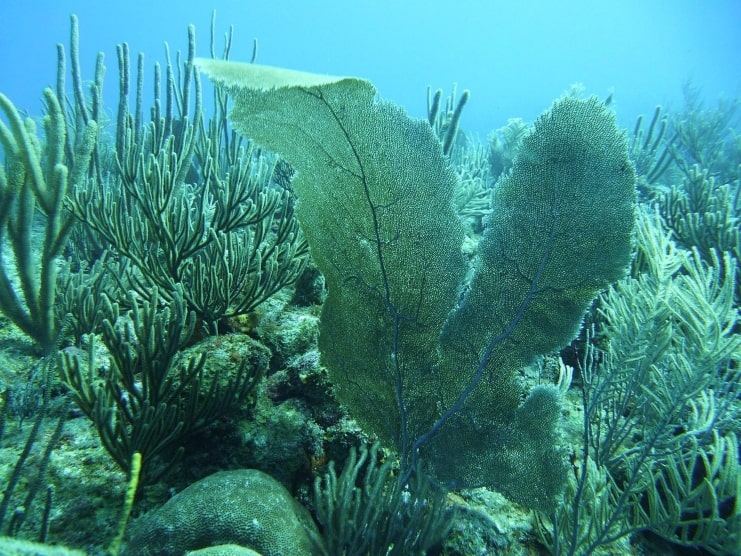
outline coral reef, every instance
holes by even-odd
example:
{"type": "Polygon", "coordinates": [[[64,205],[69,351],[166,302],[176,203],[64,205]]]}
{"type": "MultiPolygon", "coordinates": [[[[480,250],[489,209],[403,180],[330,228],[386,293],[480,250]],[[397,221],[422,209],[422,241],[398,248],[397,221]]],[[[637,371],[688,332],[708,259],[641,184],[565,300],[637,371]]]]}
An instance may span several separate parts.
{"type": "Polygon", "coordinates": [[[222,60],[217,60],[212,24],[211,60],[196,60],[195,28],[188,27],[187,51],[156,65],[150,85],[142,54],[133,59],[125,43],[118,47],[119,99],[115,120],[108,124],[102,104],[103,55],[98,55],[91,80],[82,77],[77,19],[72,16],[69,52],[58,45],[56,87],[45,90],[41,126],[0,93],[0,482],[0,554],[150,554],[165,553],[217,555],[321,554],[566,555],[668,553],[689,547],[717,556],[741,552],[739,447],[741,342],[739,334],[741,169],[738,99],[723,99],[709,109],[690,83],[680,112],[660,108],[628,132],[618,130],[609,100],[582,99],[577,87],[533,123],[514,118],[482,144],[464,133],[461,117],[470,95],[428,90],[427,119],[416,120],[379,98],[370,82],[255,66],[230,64],[232,32],[226,33],[222,60]],[[217,77],[211,104],[196,65],[217,77]],[[147,111],[144,86],[152,86],[154,103],[147,111]]]}

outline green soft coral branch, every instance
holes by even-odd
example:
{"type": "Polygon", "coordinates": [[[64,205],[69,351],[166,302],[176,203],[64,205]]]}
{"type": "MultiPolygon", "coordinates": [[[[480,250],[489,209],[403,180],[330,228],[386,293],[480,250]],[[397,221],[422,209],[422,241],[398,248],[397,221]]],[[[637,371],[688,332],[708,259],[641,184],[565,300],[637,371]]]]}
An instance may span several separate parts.
{"type": "Polygon", "coordinates": [[[0,120],[0,138],[6,154],[5,168],[0,173],[0,194],[2,201],[0,212],[0,235],[10,245],[11,259],[0,260],[0,309],[22,330],[40,344],[46,354],[54,349],[58,333],[58,324],[55,320],[54,307],[58,258],[62,252],[73,220],[63,205],[72,184],[82,179],[97,141],[97,124],[91,120],[85,127],[75,153],[74,168],[70,174],[70,161],[65,161],[64,152],[67,133],[62,108],[54,92],[48,87],[44,92],[47,108],[44,124],[46,135],[43,145],[37,134],[34,122],[30,119],[23,120],[13,103],[4,95],[0,94],[0,111],[6,116],[7,124],[0,120]],[[37,211],[43,214],[43,243],[39,249],[32,243],[32,227],[37,211]]]}

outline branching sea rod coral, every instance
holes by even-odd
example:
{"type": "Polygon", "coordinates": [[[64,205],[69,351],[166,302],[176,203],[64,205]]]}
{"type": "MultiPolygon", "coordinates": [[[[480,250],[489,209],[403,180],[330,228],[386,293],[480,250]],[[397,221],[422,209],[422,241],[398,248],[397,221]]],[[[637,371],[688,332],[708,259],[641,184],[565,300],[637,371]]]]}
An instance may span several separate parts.
{"type": "Polygon", "coordinates": [[[71,156],[65,152],[69,132],[62,107],[63,101],[49,88],[44,92],[47,114],[44,119],[45,139],[38,137],[33,119],[23,120],[15,107],[8,98],[0,93],[0,109],[8,120],[7,125],[0,120],[0,142],[3,146],[5,161],[0,171],[0,242],[11,247],[0,263],[0,309],[22,330],[37,342],[45,354],[53,353],[61,330],[54,311],[58,259],[64,250],[73,220],[63,205],[74,184],[82,180],[88,170],[97,138],[97,124],[91,120],[75,140],[77,147],[71,156]],[[34,244],[32,225],[39,213],[43,215],[44,239],[40,247],[34,244]]]}
{"type": "Polygon", "coordinates": [[[737,554],[741,548],[741,516],[738,501],[741,479],[738,457],[739,414],[739,363],[741,359],[741,337],[735,332],[740,317],[734,303],[735,262],[728,256],[705,263],[697,250],[691,253],[676,247],[658,214],[640,214],[637,237],[639,259],[646,265],[641,276],[624,278],[602,296],[600,305],[604,323],[598,332],[606,349],[603,353],[589,343],[581,366],[584,379],[584,420],[583,443],[576,455],[563,503],[550,518],[549,530],[540,532],[554,555],[587,555],[645,528],[675,543],[702,548],[715,555],[737,554]]]}
{"type": "Polygon", "coordinates": [[[37,134],[33,120],[22,118],[9,99],[0,94],[0,141],[5,160],[0,168],[0,239],[4,248],[0,263],[0,309],[49,356],[68,341],[80,345],[86,333],[101,334],[112,364],[103,372],[96,364],[96,341],[89,335],[87,359],[75,348],[45,360],[50,369],[56,361],[62,378],[83,413],[94,422],[104,447],[127,473],[137,453],[143,458],[140,484],[156,481],[180,459],[184,437],[205,427],[234,407],[243,407],[268,363],[267,349],[245,338],[242,347],[251,354],[232,362],[229,377],[207,365],[205,353],[187,356],[181,353],[197,325],[214,332],[221,319],[248,311],[297,278],[309,254],[293,213],[291,191],[272,182],[274,159],[258,155],[245,141],[224,135],[226,98],[220,95],[212,125],[203,123],[200,84],[191,64],[195,53],[195,32],[190,28],[189,54],[179,74],[168,58],[164,88],[156,69],[155,104],[149,124],[142,121],[143,56],[139,58],[135,113],[128,112],[129,63],[127,46],[119,47],[121,97],[115,148],[107,144],[100,133],[103,56],[98,55],[94,80],[86,96],[79,63],[77,18],[71,17],[72,92],[68,98],[65,86],[66,61],[63,47],[58,47],[57,91],[45,90],[44,134],[37,134]],[[91,244],[67,241],[75,226],[91,244]],[[69,256],[61,282],[57,277],[63,254],[69,256]]]}
{"type": "Polygon", "coordinates": [[[86,363],[77,355],[65,351],[60,357],[60,368],[63,379],[73,392],[73,398],[84,414],[95,424],[103,445],[119,466],[128,473],[134,453],[139,452],[142,458],[141,484],[149,484],[159,479],[177,463],[183,454],[183,443],[186,438],[211,424],[221,416],[245,403],[255,387],[267,363],[267,357],[256,353],[242,359],[241,365],[233,376],[223,378],[218,372],[206,373],[206,353],[183,357],[179,352],[191,336],[195,325],[194,313],[188,313],[181,295],[177,289],[174,300],[163,308],[156,291],[149,299],[139,303],[132,294],[128,301],[135,309],[115,322],[103,321],[103,340],[111,356],[111,367],[102,381],[91,380],[97,373],[94,344],[90,346],[86,363]]]}
{"type": "Polygon", "coordinates": [[[167,61],[164,99],[160,98],[159,69],[155,78],[155,101],[151,122],[141,123],[143,67],[140,56],[134,114],[129,113],[129,53],[125,44],[119,50],[121,100],[117,128],[115,177],[103,184],[91,179],[77,188],[70,204],[75,215],[98,235],[104,247],[134,263],[124,277],[128,286],[144,294],[154,285],[166,296],[171,296],[176,285],[183,285],[183,295],[188,305],[213,331],[222,319],[249,312],[283,287],[294,282],[305,267],[308,251],[294,214],[291,192],[272,183],[273,162],[255,153],[251,145],[224,132],[226,99],[217,97],[216,111],[209,125],[203,122],[200,78],[193,70],[195,32],[191,26],[188,56],[183,65],[181,82],[176,84],[173,66],[167,61]]]}

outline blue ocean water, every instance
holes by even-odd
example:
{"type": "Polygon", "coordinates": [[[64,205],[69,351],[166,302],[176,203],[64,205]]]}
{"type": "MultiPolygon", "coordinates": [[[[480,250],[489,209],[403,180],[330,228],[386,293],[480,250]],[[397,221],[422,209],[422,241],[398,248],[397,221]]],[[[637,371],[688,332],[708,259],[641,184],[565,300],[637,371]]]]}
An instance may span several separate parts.
{"type": "Polygon", "coordinates": [[[463,116],[462,129],[484,136],[516,116],[531,121],[573,83],[582,82],[588,92],[604,98],[613,93],[620,122],[630,128],[638,114],[650,114],[658,103],[670,109],[681,109],[683,81],[691,80],[711,102],[721,95],[732,97],[740,93],[741,3],[734,0],[671,0],[606,2],[590,0],[550,1],[461,0],[457,2],[341,0],[218,1],[207,3],[191,0],[157,2],[133,0],[127,2],[14,0],[0,2],[0,89],[21,109],[36,115],[41,112],[41,90],[54,82],[56,63],[55,43],[68,44],[70,13],[80,17],[82,75],[91,80],[97,51],[105,52],[107,71],[105,102],[111,111],[117,102],[116,44],[127,40],[133,53],[144,52],[149,63],[164,59],[164,41],[174,51],[187,48],[187,24],[196,24],[199,56],[208,56],[211,10],[217,10],[217,54],[229,24],[234,25],[235,39],[231,59],[247,61],[251,55],[253,37],[259,41],[258,62],[321,73],[361,76],[374,82],[381,96],[405,107],[414,116],[425,116],[426,88],[449,90],[453,83],[473,94],[463,116]]]}

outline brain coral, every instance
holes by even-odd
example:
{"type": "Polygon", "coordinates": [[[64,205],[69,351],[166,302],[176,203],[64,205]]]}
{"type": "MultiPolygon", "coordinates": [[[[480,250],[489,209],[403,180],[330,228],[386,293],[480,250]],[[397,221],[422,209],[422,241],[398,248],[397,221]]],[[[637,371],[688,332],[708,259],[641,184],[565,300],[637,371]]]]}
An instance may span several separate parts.
{"type": "Polygon", "coordinates": [[[186,556],[262,556],[262,555],[249,548],[242,547],[237,545],[230,544],[226,545],[219,545],[201,549],[187,553],[186,556]]]}
{"type": "Polygon", "coordinates": [[[136,524],[134,535],[123,553],[127,556],[179,554],[215,546],[230,544],[253,549],[264,556],[310,556],[323,554],[322,543],[316,526],[307,510],[293,499],[285,487],[267,474],[257,470],[233,470],[215,473],[191,485],[175,496],[160,508],[149,513],[136,524]]]}

